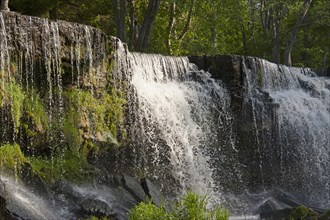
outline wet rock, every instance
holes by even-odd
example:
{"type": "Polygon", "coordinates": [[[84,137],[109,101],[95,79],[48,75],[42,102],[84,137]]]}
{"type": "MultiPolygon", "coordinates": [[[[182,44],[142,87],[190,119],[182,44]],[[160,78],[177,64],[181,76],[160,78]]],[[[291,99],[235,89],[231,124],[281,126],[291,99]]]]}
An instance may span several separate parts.
{"type": "Polygon", "coordinates": [[[159,190],[150,180],[146,178],[142,178],[141,180],[141,184],[145,192],[155,205],[160,206],[164,200],[165,198],[159,190]]]}
{"type": "Polygon", "coordinates": [[[318,68],[312,70],[319,76],[326,77],[330,77],[330,67],[322,67],[324,68],[318,68]]]}
{"type": "Polygon", "coordinates": [[[322,217],[322,214],[318,213],[312,209],[304,206],[298,206],[298,207],[282,209],[280,210],[275,210],[261,213],[260,216],[261,220],[274,220],[283,219],[287,220],[292,219],[322,219],[326,217],[324,214],[322,217]]]}
{"type": "Polygon", "coordinates": [[[107,203],[100,200],[93,199],[87,198],[88,199],[84,199],[80,204],[82,211],[87,213],[90,215],[98,217],[114,217],[116,216],[116,212],[114,207],[109,207],[109,205],[107,203]]]}
{"type": "Polygon", "coordinates": [[[219,79],[223,81],[226,85],[230,91],[231,97],[233,101],[233,108],[241,109],[243,82],[242,58],[242,56],[218,55],[214,56],[192,56],[188,57],[189,61],[197,65],[198,69],[202,70],[207,71],[211,74],[214,79],[219,79]]]}
{"type": "Polygon", "coordinates": [[[128,175],[124,174],[121,178],[121,182],[126,190],[138,201],[146,201],[148,196],[141,185],[141,184],[137,178],[134,178],[128,175]]]}

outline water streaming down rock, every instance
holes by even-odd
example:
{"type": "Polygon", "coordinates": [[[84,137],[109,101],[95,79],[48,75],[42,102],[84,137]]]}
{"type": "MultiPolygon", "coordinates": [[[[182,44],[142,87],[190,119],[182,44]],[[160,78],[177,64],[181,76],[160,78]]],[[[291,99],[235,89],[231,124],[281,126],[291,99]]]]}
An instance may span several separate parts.
{"type": "MultiPolygon", "coordinates": [[[[329,93],[329,78],[318,77],[309,68],[289,68],[285,66],[275,64],[256,58],[247,57],[240,60],[241,85],[243,85],[241,92],[242,111],[236,112],[236,123],[241,126],[234,130],[238,137],[237,148],[240,152],[240,163],[243,164],[242,170],[244,183],[244,188],[253,193],[265,191],[276,188],[284,190],[297,200],[308,205],[325,208],[329,208],[329,179],[330,175],[329,166],[330,151],[329,146],[329,130],[330,124],[329,93]]],[[[266,193],[264,198],[267,202],[270,195],[266,193]]]]}
{"type": "MultiPolygon", "coordinates": [[[[76,89],[86,89],[93,93],[93,89],[100,89],[106,86],[107,68],[105,64],[107,40],[104,34],[92,27],[59,21],[51,21],[34,17],[23,16],[13,13],[0,13],[0,53],[1,92],[0,99],[1,103],[0,110],[1,118],[0,139],[0,144],[13,143],[18,143],[26,155],[41,156],[48,156],[67,148],[71,138],[64,134],[68,107],[66,106],[67,98],[64,93],[76,89]],[[47,118],[43,118],[43,110],[47,118]]],[[[90,136],[93,140],[97,138],[95,128],[91,126],[90,136]]]]}
{"type": "MultiPolygon", "coordinates": [[[[209,73],[198,71],[194,65],[190,63],[186,57],[169,57],[158,55],[150,55],[135,53],[129,53],[128,57],[132,75],[131,82],[136,93],[136,103],[132,104],[138,106],[134,112],[135,120],[131,128],[132,139],[136,141],[138,164],[148,176],[152,176],[155,180],[161,183],[166,191],[174,190],[166,188],[169,184],[178,186],[176,193],[183,193],[190,189],[202,194],[217,195],[213,177],[215,173],[211,160],[211,153],[215,148],[219,149],[219,133],[222,127],[226,125],[230,119],[230,112],[229,108],[230,98],[222,84],[211,78],[209,73]]],[[[230,136],[230,131],[225,134],[230,136]]]]}
{"type": "Polygon", "coordinates": [[[318,77],[309,68],[289,68],[285,66],[273,64],[263,60],[256,60],[255,65],[251,71],[246,70],[250,86],[255,93],[254,95],[249,94],[248,97],[257,99],[259,108],[254,108],[253,110],[260,120],[256,126],[261,133],[257,137],[261,143],[257,143],[259,148],[262,148],[259,160],[261,164],[266,164],[268,168],[263,172],[267,173],[269,168],[273,168],[271,172],[276,175],[265,177],[274,185],[294,194],[299,199],[307,202],[312,205],[325,208],[329,205],[330,197],[330,192],[329,188],[330,180],[329,160],[330,156],[330,141],[329,137],[330,117],[330,79],[318,77]],[[267,97],[270,103],[262,101],[260,96],[267,97]],[[268,140],[273,140],[272,145],[267,144],[268,140]]]}

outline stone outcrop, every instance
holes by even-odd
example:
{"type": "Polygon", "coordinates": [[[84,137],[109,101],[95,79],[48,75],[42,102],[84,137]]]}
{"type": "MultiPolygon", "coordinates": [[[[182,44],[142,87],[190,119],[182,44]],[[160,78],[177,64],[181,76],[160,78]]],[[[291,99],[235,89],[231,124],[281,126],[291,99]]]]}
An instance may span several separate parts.
{"type": "Polygon", "coordinates": [[[197,65],[198,68],[207,72],[211,73],[213,78],[222,80],[227,86],[230,92],[233,101],[232,105],[233,109],[237,109],[238,110],[242,108],[241,103],[242,103],[244,83],[243,80],[244,75],[242,64],[243,60],[242,56],[218,55],[213,56],[190,56],[189,61],[197,65]]]}
{"type": "MultiPolygon", "coordinates": [[[[160,197],[160,193],[156,188],[152,186],[149,180],[141,180],[124,174],[114,175],[106,174],[95,180],[94,184],[86,182],[81,184],[75,184],[64,181],[53,184],[44,184],[39,181],[37,176],[31,176],[23,182],[19,181],[17,182],[9,176],[4,175],[0,175],[0,218],[8,220],[25,219],[85,219],[90,216],[94,216],[100,218],[123,219],[127,219],[129,210],[140,202],[149,200],[158,201],[160,197]],[[39,187],[43,188],[47,187],[47,192],[40,191],[39,187]],[[35,182],[34,186],[29,183],[35,182]]],[[[160,202],[155,204],[160,205],[160,202]]]]}

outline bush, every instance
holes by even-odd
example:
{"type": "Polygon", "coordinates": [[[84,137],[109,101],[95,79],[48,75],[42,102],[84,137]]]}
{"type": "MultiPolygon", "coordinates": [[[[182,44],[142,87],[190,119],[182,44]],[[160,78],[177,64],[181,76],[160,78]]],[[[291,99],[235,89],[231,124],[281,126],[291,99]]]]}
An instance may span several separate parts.
{"type": "Polygon", "coordinates": [[[159,207],[158,207],[155,205],[150,201],[149,203],[142,202],[132,209],[130,212],[129,218],[132,220],[142,220],[140,219],[147,220],[160,220],[171,219],[166,210],[163,206],[159,207]]]}
{"type": "Polygon", "coordinates": [[[197,194],[192,192],[188,192],[186,196],[181,200],[175,202],[172,211],[165,211],[169,209],[166,209],[163,205],[158,207],[151,202],[147,203],[143,202],[139,204],[130,211],[129,219],[134,220],[176,220],[174,219],[183,220],[228,220],[229,214],[227,210],[219,207],[216,207],[212,209],[208,209],[207,206],[208,200],[206,196],[200,196],[197,194]]]}

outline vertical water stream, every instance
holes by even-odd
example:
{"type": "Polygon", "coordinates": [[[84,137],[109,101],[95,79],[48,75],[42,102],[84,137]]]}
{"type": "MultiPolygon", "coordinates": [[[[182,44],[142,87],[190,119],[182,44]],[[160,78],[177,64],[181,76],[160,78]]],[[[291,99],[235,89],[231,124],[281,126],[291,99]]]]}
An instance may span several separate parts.
{"type": "Polygon", "coordinates": [[[198,71],[194,65],[190,63],[186,57],[169,57],[157,55],[150,55],[135,53],[130,53],[129,58],[132,75],[131,83],[136,93],[136,103],[138,107],[135,113],[136,119],[131,128],[140,131],[131,138],[138,140],[140,147],[137,151],[140,156],[140,164],[146,173],[161,181],[165,189],[170,183],[170,176],[177,187],[179,194],[191,190],[204,194],[215,196],[217,192],[213,177],[216,173],[211,165],[211,147],[217,148],[218,139],[218,128],[225,124],[229,113],[224,110],[229,103],[230,99],[226,91],[220,83],[211,78],[209,73],[198,71]]]}

